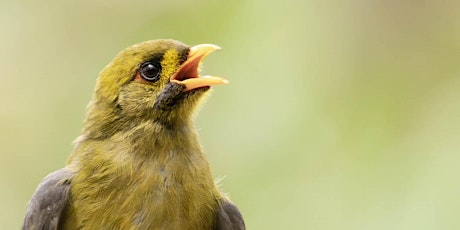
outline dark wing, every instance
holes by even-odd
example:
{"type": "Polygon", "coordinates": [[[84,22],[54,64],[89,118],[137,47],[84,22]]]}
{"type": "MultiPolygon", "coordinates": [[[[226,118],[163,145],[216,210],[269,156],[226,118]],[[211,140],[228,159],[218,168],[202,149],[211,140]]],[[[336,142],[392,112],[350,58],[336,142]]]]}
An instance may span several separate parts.
{"type": "Polygon", "coordinates": [[[43,180],[38,186],[28,206],[22,229],[25,230],[53,230],[58,228],[61,215],[68,202],[70,184],[70,180],[73,174],[67,169],[63,168],[48,175],[43,180]]]}
{"type": "Polygon", "coordinates": [[[234,204],[230,201],[226,199],[222,199],[221,202],[216,214],[216,221],[215,225],[214,230],[245,230],[245,224],[242,216],[236,205],[234,204]]]}

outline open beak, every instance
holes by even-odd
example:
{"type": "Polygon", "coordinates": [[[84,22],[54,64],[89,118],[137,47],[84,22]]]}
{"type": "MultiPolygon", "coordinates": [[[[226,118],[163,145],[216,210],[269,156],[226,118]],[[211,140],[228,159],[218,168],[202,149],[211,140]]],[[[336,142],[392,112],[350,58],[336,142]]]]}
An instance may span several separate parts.
{"type": "Polygon", "coordinates": [[[177,72],[171,77],[170,81],[180,84],[185,85],[185,91],[186,91],[202,87],[228,83],[228,81],[219,77],[211,76],[200,76],[198,72],[199,72],[199,67],[203,59],[210,53],[221,48],[217,46],[210,44],[202,44],[191,47],[186,61],[182,64],[177,72]]]}

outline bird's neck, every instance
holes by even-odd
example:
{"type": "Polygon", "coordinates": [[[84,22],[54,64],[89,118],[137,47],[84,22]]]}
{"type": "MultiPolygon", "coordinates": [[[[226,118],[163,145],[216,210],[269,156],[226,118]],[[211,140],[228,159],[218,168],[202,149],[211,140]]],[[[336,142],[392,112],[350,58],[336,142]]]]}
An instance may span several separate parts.
{"type": "MultiPolygon", "coordinates": [[[[102,135],[101,131],[97,130],[93,132],[83,132],[75,142],[76,145],[69,161],[73,158],[72,155],[89,155],[89,159],[94,152],[107,154],[107,157],[113,157],[118,154],[128,155],[134,157],[162,157],[161,155],[179,154],[184,157],[189,158],[195,156],[204,157],[204,154],[199,143],[197,134],[192,122],[183,123],[179,123],[172,125],[148,120],[131,125],[122,130],[115,132],[109,136],[102,135]],[[96,145],[98,149],[93,149],[96,145]],[[93,134],[99,134],[94,137],[93,134]],[[88,149],[90,146],[92,149],[88,149]]],[[[115,123],[111,125],[117,126],[115,123]]]]}
{"type": "Polygon", "coordinates": [[[169,111],[160,112],[156,112],[154,116],[133,117],[125,115],[116,105],[105,102],[97,101],[93,101],[89,104],[88,112],[83,125],[82,135],[88,140],[105,140],[124,133],[132,133],[135,129],[137,133],[142,132],[148,136],[174,138],[185,136],[191,138],[196,136],[191,116],[191,112],[173,113],[169,111]]]}
{"type": "MultiPolygon", "coordinates": [[[[133,220],[132,215],[139,213],[146,216],[144,226],[171,226],[175,229],[210,229],[214,218],[214,211],[218,200],[222,196],[214,183],[209,163],[204,155],[198,142],[195,130],[192,125],[178,126],[168,126],[154,121],[145,121],[133,127],[129,131],[119,132],[104,140],[97,140],[85,139],[84,135],[80,137],[74,151],[69,160],[67,167],[76,172],[73,181],[75,185],[71,189],[76,215],[91,223],[100,223],[100,216],[107,215],[107,211],[113,211],[105,221],[114,222],[119,213],[127,213],[127,220],[133,220]],[[144,201],[150,201],[147,206],[144,201]]],[[[126,222],[124,226],[129,226],[133,222],[126,222]]]]}

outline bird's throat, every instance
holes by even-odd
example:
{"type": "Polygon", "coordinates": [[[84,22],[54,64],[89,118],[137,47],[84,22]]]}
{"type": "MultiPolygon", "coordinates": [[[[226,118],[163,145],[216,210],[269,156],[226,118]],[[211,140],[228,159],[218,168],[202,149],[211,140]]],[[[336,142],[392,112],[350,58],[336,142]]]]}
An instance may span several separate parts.
{"type": "Polygon", "coordinates": [[[218,200],[221,195],[214,183],[208,161],[204,155],[198,142],[196,133],[192,126],[169,127],[153,122],[145,122],[135,127],[128,132],[120,132],[103,141],[89,140],[83,140],[77,144],[68,164],[78,169],[73,180],[75,185],[71,190],[73,201],[70,215],[86,218],[88,222],[101,223],[97,216],[108,216],[103,221],[110,223],[117,222],[116,218],[121,212],[127,215],[119,226],[123,228],[134,223],[141,229],[147,226],[166,226],[174,222],[173,229],[209,229],[212,224],[214,212],[218,200]],[[107,210],[115,210],[107,215],[107,210]]]}

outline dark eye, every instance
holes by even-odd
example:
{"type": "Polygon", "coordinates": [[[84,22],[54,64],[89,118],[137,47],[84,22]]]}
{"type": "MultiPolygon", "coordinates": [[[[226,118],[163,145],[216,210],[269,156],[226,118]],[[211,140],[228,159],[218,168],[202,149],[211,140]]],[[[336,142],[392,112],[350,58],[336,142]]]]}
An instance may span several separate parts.
{"type": "Polygon", "coordinates": [[[150,82],[155,82],[160,79],[161,66],[162,65],[150,62],[144,62],[140,67],[140,74],[142,78],[150,82]]]}

